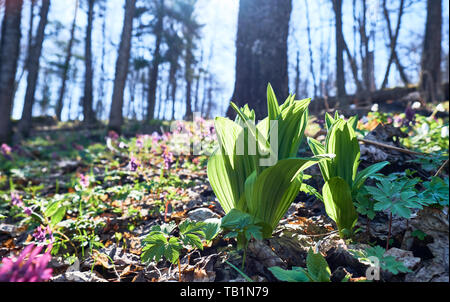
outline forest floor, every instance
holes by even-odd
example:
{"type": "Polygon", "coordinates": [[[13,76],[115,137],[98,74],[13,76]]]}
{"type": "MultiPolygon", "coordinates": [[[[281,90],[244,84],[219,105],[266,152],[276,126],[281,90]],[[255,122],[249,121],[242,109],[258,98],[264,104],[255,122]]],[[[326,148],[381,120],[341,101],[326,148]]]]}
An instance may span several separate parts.
{"type": "MultiPolygon", "coordinates": [[[[3,146],[0,158],[0,258],[16,255],[28,244],[52,244],[52,258],[49,265],[53,270],[51,281],[139,282],[144,281],[245,281],[249,278],[255,281],[278,281],[267,268],[277,266],[287,269],[307,266],[306,259],[310,248],[320,251],[329,265],[332,281],[340,281],[346,274],[351,275],[349,281],[361,281],[366,279],[368,248],[377,246],[385,248],[389,239],[388,251],[384,255],[380,279],[384,281],[449,281],[448,192],[441,205],[413,209],[409,218],[394,216],[389,234],[389,211],[376,211],[370,221],[358,205],[359,216],[356,234],[352,241],[340,239],[335,224],[326,214],[322,201],[308,189],[300,193],[275,231],[272,238],[261,241],[253,241],[249,244],[244,268],[240,269],[243,258],[242,251],[236,251],[235,239],[220,234],[209,242],[202,242],[202,249],[184,245],[180,251],[179,262],[172,263],[165,259],[144,263],[141,259],[143,241],[155,225],[178,225],[186,219],[193,221],[220,218],[225,215],[208,182],[206,170],[208,152],[214,148],[216,141],[212,121],[178,122],[170,132],[166,125],[143,130],[131,127],[121,136],[103,129],[70,131],[51,129],[35,132],[32,138],[12,147],[3,146]],[[191,155],[176,138],[179,133],[188,133],[189,142],[201,141],[204,148],[200,155],[191,155]],[[389,266],[391,255],[409,270],[397,272],[389,266]],[[194,129],[199,123],[203,126],[199,132],[194,129]]],[[[448,190],[448,168],[439,169],[448,157],[448,118],[439,119],[416,115],[414,124],[404,126],[405,115],[373,112],[359,120],[358,134],[365,139],[417,152],[424,155],[410,153],[367,143],[361,144],[361,169],[380,161],[387,160],[391,163],[380,172],[392,178],[414,180],[417,195],[424,192],[434,176],[439,177],[448,190]]],[[[320,192],[324,184],[318,167],[311,167],[305,172],[311,176],[305,183],[320,192]]],[[[323,122],[311,116],[306,134],[323,141],[323,122]]],[[[304,143],[299,153],[303,156],[313,155],[304,143]]],[[[379,178],[369,179],[366,185],[375,185],[379,178]]],[[[174,226],[170,236],[177,236],[179,230],[174,226]]]]}

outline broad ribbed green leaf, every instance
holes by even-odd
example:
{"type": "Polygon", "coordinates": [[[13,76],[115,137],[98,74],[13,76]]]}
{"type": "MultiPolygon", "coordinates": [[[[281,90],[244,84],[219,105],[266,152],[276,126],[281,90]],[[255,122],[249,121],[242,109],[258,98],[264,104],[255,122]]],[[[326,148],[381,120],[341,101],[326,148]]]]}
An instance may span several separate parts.
{"type": "Polygon", "coordinates": [[[267,87],[267,100],[268,116],[269,120],[277,120],[281,112],[274,92],[271,85],[270,86],[270,82],[267,87]]]}
{"type": "Polygon", "coordinates": [[[336,222],[341,237],[345,237],[344,234],[351,231],[356,223],[358,216],[352,200],[350,187],[344,179],[340,177],[333,177],[326,182],[322,190],[322,193],[326,212],[331,219],[336,222]]]}
{"type": "Polygon", "coordinates": [[[264,170],[260,175],[252,174],[246,182],[246,198],[248,209],[248,213],[254,217],[256,222],[265,222],[270,229],[264,229],[264,237],[271,237],[271,233],[285,213],[297,195],[301,186],[301,182],[297,176],[305,169],[317,163],[325,158],[316,157],[316,158],[292,158],[279,160],[276,165],[270,167],[264,170]]]}
{"type": "Polygon", "coordinates": [[[319,282],[330,282],[330,280],[331,272],[327,262],[324,258],[320,253],[314,253],[312,249],[311,248],[308,252],[306,263],[307,265],[307,271],[308,273],[314,281],[319,282]]]}
{"type": "Polygon", "coordinates": [[[346,121],[339,119],[332,125],[327,134],[325,150],[328,153],[334,154],[337,156],[328,164],[329,173],[328,177],[331,178],[337,176],[342,177],[351,188],[353,186],[353,182],[356,177],[357,168],[359,164],[360,150],[358,141],[355,133],[351,126],[346,121]]]}
{"type": "MultiPolygon", "coordinates": [[[[325,147],[318,141],[308,136],[307,141],[309,146],[314,155],[316,156],[320,155],[325,154],[325,147]]],[[[329,166],[331,162],[330,161],[326,161],[324,162],[320,162],[319,165],[324,181],[326,181],[330,178],[329,175],[329,171],[328,166],[329,166]]]]}

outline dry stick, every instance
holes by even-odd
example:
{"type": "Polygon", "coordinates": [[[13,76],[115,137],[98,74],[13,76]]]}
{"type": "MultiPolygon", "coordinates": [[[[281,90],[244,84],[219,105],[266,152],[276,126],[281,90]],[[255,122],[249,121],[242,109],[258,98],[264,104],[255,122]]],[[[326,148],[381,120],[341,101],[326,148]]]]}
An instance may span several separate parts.
{"type": "Polygon", "coordinates": [[[400,152],[413,155],[417,155],[426,156],[430,154],[428,154],[422,153],[401,148],[378,142],[365,139],[357,139],[360,141],[366,144],[369,144],[384,148],[391,149],[400,152]]]}
{"type": "Polygon", "coordinates": [[[444,169],[448,164],[449,163],[449,159],[447,159],[440,167],[436,173],[435,173],[434,177],[438,176],[444,169]]]}

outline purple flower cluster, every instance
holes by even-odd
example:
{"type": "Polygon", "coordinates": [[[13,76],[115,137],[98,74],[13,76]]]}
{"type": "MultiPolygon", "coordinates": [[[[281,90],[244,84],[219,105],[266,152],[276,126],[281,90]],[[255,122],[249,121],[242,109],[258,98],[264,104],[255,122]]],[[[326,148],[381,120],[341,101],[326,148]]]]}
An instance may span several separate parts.
{"type": "Polygon", "coordinates": [[[10,154],[12,150],[12,148],[11,147],[4,143],[1,146],[1,151],[4,156],[6,156],[10,154]]]}
{"type": "Polygon", "coordinates": [[[171,165],[174,161],[174,157],[172,152],[170,152],[167,146],[163,145],[162,148],[163,149],[162,156],[164,160],[164,167],[167,171],[169,169],[171,165]]]}
{"type": "Polygon", "coordinates": [[[405,110],[405,119],[407,124],[408,124],[412,123],[414,126],[415,122],[415,114],[416,114],[414,110],[409,106],[407,106],[407,108],[405,110]]]}
{"type": "Polygon", "coordinates": [[[108,137],[112,139],[113,140],[117,140],[119,137],[118,133],[112,130],[111,129],[108,133],[108,137]]]}
{"type": "Polygon", "coordinates": [[[11,154],[12,150],[12,148],[6,144],[4,143],[3,143],[0,148],[2,154],[6,159],[11,160],[12,158],[10,154],[11,154]]]}
{"type": "Polygon", "coordinates": [[[47,239],[49,244],[53,244],[54,240],[53,234],[52,231],[48,225],[45,229],[41,226],[39,226],[35,231],[33,234],[34,239],[35,238],[39,245],[43,245],[47,244],[47,239]]]}
{"type": "Polygon", "coordinates": [[[23,202],[22,198],[19,194],[15,192],[11,192],[11,204],[18,207],[23,209],[24,213],[29,216],[33,213],[32,212],[31,208],[25,206],[24,202],[23,202]]]}
{"type": "Polygon", "coordinates": [[[48,281],[52,276],[52,269],[47,267],[49,260],[50,262],[51,257],[50,253],[52,246],[48,247],[46,252],[42,255],[37,255],[42,251],[42,246],[35,247],[32,243],[26,247],[17,258],[3,258],[0,268],[0,282],[39,282],[48,281]]]}
{"type": "Polygon", "coordinates": [[[80,179],[79,180],[82,187],[85,188],[89,187],[90,183],[89,177],[87,175],[81,174],[79,176],[80,179]]]}
{"type": "Polygon", "coordinates": [[[130,170],[134,172],[137,171],[137,170],[141,165],[139,161],[133,156],[131,156],[130,161],[128,166],[130,170]]]}
{"type": "Polygon", "coordinates": [[[18,193],[14,192],[11,192],[11,204],[15,206],[22,207],[24,206],[24,204],[21,197],[18,193]]]}

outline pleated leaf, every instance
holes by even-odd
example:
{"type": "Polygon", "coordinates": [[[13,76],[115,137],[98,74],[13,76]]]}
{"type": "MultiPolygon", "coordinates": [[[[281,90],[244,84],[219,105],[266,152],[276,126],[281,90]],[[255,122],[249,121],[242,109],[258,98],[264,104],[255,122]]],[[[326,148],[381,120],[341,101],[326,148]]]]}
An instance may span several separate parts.
{"type": "Polygon", "coordinates": [[[326,182],[322,190],[323,199],[327,215],[334,221],[338,227],[341,238],[351,233],[351,231],[356,223],[358,216],[352,200],[350,187],[344,179],[340,177],[333,177],[326,182]]]}

